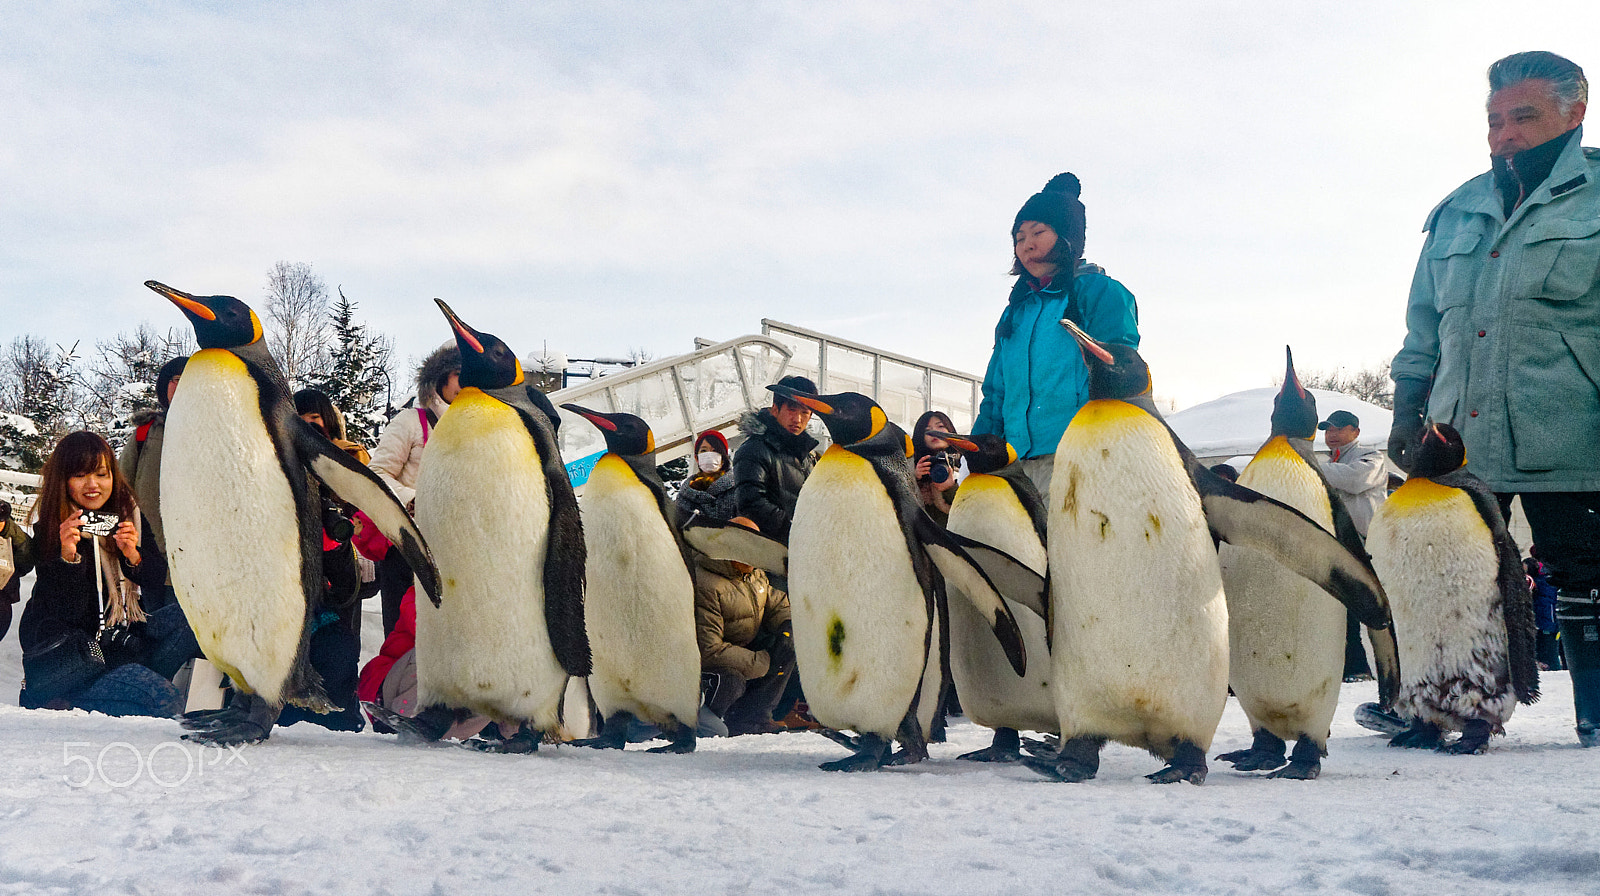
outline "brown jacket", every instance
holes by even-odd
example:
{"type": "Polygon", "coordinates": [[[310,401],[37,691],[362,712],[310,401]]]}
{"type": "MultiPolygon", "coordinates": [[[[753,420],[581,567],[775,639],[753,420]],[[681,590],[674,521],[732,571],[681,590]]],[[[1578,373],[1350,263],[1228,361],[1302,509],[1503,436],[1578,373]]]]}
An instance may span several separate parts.
{"type": "Polygon", "coordinates": [[[766,650],[751,650],[749,646],[762,632],[775,633],[792,618],[787,594],[769,584],[764,572],[758,569],[743,575],[735,571],[730,562],[697,557],[695,607],[697,637],[704,669],[735,671],[748,680],[763,677],[770,669],[770,656],[766,650]]]}

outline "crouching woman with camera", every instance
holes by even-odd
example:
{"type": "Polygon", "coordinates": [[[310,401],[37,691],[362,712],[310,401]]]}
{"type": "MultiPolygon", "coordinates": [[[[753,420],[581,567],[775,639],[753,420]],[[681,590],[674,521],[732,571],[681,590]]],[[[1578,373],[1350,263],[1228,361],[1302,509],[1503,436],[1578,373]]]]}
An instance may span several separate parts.
{"type": "Polygon", "coordinates": [[[118,467],[110,445],[94,432],[73,432],[59,441],[41,472],[42,480],[32,515],[36,584],[19,621],[19,639],[24,655],[24,681],[19,703],[26,708],[83,709],[114,715],[174,716],[182,710],[182,697],[170,680],[183,663],[200,652],[180,607],[174,602],[147,616],[138,602],[141,587],[160,592],[167,577],[167,564],[137,511],[131,489],[118,467]]]}
{"type": "Polygon", "coordinates": [[[958,483],[955,475],[960,465],[959,453],[937,435],[941,433],[952,433],[956,431],[947,415],[939,411],[929,411],[921,416],[914,427],[912,437],[914,449],[913,464],[920,502],[927,513],[942,527],[946,526],[958,483]]]}

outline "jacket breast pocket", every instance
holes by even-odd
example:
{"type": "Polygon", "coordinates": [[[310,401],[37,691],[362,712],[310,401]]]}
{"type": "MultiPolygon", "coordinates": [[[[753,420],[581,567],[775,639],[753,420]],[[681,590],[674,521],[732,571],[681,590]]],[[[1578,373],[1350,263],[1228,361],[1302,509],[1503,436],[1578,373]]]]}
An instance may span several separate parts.
{"type": "Polygon", "coordinates": [[[1586,219],[1550,219],[1535,222],[1528,227],[1517,284],[1519,298],[1540,298],[1553,301],[1571,301],[1592,292],[1600,276],[1600,217],[1586,219]]]}
{"type": "Polygon", "coordinates": [[[1470,303],[1480,266],[1474,254],[1482,240],[1482,235],[1476,232],[1465,232],[1437,240],[1425,250],[1435,287],[1436,307],[1441,312],[1470,303]]]}

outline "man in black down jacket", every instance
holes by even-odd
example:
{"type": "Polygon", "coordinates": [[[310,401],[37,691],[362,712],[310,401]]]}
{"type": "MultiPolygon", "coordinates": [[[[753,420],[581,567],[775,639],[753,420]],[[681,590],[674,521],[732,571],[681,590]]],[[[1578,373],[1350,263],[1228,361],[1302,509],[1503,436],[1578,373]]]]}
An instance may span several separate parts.
{"type": "MultiPolygon", "coordinates": [[[[812,415],[810,409],[775,395],[773,406],[743,418],[739,427],[747,436],[732,458],[738,514],[753,519],[764,534],[787,543],[797,497],[815,462],[812,452],[820,443],[805,431],[812,415]]],[[[787,376],[776,385],[813,395],[817,394],[817,386],[804,376],[787,376]]]]}

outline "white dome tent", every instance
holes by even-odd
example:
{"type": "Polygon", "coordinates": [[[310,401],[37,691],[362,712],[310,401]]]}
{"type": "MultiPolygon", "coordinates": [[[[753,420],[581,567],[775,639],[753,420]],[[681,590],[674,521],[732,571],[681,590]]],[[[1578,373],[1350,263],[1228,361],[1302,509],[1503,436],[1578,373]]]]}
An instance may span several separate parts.
{"type": "MultiPolygon", "coordinates": [[[[1237,392],[1186,409],[1166,417],[1167,422],[1183,442],[1208,466],[1242,456],[1249,459],[1269,437],[1273,401],[1279,391],[1277,387],[1265,387],[1237,392]]],[[[1392,423],[1392,411],[1349,395],[1320,389],[1309,389],[1316,400],[1319,419],[1324,420],[1335,410],[1345,410],[1355,415],[1360,421],[1359,443],[1384,450],[1392,423]]],[[[1318,453],[1327,453],[1327,448],[1319,431],[1315,444],[1318,453]]]]}

